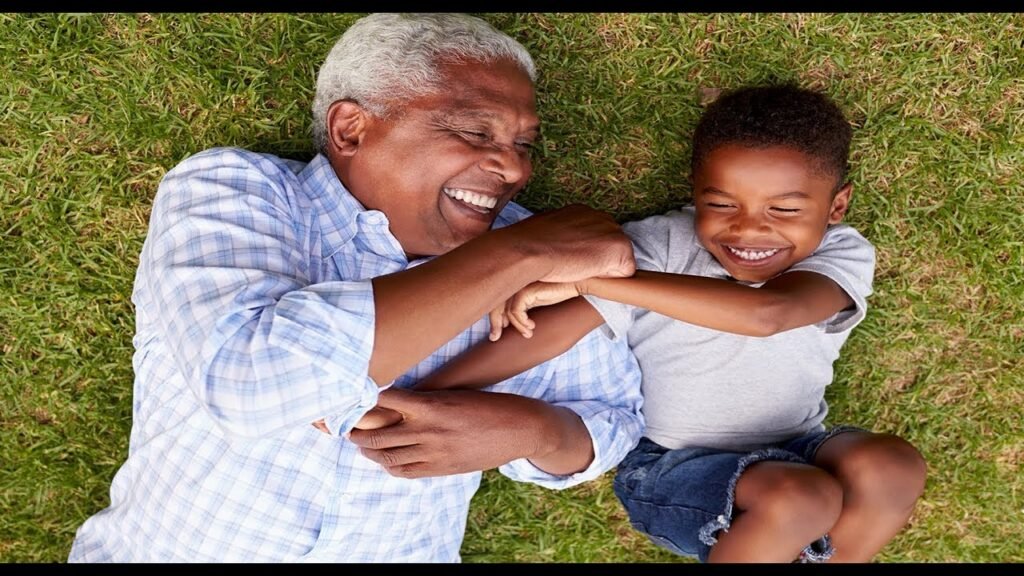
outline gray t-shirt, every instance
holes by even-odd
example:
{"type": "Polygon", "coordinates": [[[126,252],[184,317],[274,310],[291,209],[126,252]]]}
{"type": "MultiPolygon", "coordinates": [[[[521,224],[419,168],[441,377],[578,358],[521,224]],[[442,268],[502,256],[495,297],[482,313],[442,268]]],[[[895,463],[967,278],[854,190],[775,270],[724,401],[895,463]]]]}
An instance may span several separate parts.
{"type": "MultiPolygon", "coordinates": [[[[603,329],[612,338],[626,337],[641,366],[647,437],[668,449],[697,446],[744,451],[822,429],[828,408],[823,396],[833,377],[833,364],[852,329],[863,319],[872,284],[875,259],[874,248],[862,235],[846,224],[831,225],[815,253],[789,269],[814,271],[832,279],[849,294],[855,305],[818,324],[789,330],[769,337],[754,337],[732,334],[700,327],[640,308],[590,296],[586,297],[607,321],[603,329]]],[[[727,271],[700,245],[694,231],[694,210],[692,206],[626,224],[622,227],[632,240],[638,269],[728,279],[727,271]]]]}

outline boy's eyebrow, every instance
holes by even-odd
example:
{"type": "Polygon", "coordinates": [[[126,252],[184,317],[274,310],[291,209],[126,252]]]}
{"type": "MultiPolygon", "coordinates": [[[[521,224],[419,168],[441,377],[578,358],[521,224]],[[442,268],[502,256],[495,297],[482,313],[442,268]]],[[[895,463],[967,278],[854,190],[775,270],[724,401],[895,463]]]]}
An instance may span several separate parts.
{"type": "Polygon", "coordinates": [[[809,199],[812,196],[799,190],[782,193],[771,197],[771,199],[790,199],[788,198],[809,199]]]}
{"type": "MultiPolygon", "coordinates": [[[[802,191],[796,190],[771,196],[770,199],[775,200],[795,198],[800,199],[811,199],[811,195],[802,191]]],[[[719,196],[733,197],[734,195],[710,186],[703,188],[703,193],[721,195],[719,196]]]]}

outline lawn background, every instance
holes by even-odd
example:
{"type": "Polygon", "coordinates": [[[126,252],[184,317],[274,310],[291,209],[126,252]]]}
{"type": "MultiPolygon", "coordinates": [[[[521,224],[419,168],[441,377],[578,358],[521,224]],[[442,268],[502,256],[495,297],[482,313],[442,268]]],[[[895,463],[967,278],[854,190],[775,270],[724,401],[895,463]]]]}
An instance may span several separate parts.
{"type": "MultiPolygon", "coordinates": [[[[855,128],[852,156],[854,199],[847,220],[877,246],[878,266],[868,316],[845,345],[829,395],[832,422],[851,422],[904,436],[920,448],[931,466],[927,487],[910,525],[877,558],[885,562],[1024,562],[1024,409],[1024,130],[1024,18],[1019,14],[788,14],[502,13],[482,16],[524,42],[539,64],[538,103],[544,130],[533,179],[518,201],[536,211],[578,201],[609,211],[623,221],[666,211],[688,201],[688,138],[704,103],[718,89],[780,77],[827,90],[847,112],[855,128]]],[[[317,68],[335,39],[358,14],[0,14],[0,435],[0,562],[64,562],[77,526],[108,503],[110,479],[126,456],[131,414],[133,311],[129,295],[154,193],[162,174],[190,154],[215,146],[238,146],[305,160],[312,158],[309,111],[317,68]]],[[[678,562],[631,530],[610,490],[610,476],[561,493],[513,483],[489,471],[473,503],[462,554],[465,562],[678,562]]]]}

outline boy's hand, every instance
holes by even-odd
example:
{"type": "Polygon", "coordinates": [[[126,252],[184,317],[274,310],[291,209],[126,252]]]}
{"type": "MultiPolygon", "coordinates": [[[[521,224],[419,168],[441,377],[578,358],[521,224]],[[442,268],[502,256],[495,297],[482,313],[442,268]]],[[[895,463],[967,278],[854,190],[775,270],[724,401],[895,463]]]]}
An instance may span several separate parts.
{"type": "Polygon", "coordinates": [[[532,308],[556,304],[584,294],[578,283],[558,283],[536,282],[527,286],[518,292],[503,305],[491,311],[489,315],[491,327],[489,338],[493,342],[499,339],[503,331],[510,323],[526,338],[531,338],[536,324],[528,317],[527,311],[532,308]]]}

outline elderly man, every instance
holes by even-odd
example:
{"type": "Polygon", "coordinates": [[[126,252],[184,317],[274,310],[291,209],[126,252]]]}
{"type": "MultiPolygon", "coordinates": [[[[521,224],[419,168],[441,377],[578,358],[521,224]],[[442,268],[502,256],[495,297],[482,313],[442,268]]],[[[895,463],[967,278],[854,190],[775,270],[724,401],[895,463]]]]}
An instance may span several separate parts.
{"type": "Polygon", "coordinates": [[[337,42],[320,70],[313,112],[317,156],[308,164],[238,149],[220,148],[198,153],[168,172],[158,189],[132,295],[137,312],[133,421],[128,458],[112,481],[110,506],[88,519],[77,531],[69,562],[283,562],[458,562],[469,502],[484,470],[494,468],[513,479],[561,489],[596,477],[613,467],[638,440],[642,431],[638,368],[627,348],[595,332],[561,357],[483,391],[414,391],[414,384],[488,334],[487,312],[530,282],[631,275],[635,266],[629,240],[609,216],[578,205],[534,216],[511,201],[531,176],[530,148],[540,132],[534,101],[535,65],[522,45],[473,16],[443,14],[413,15],[375,14],[357,21],[337,42]],[[399,414],[398,422],[382,427],[364,425],[372,408],[399,414]]]}

